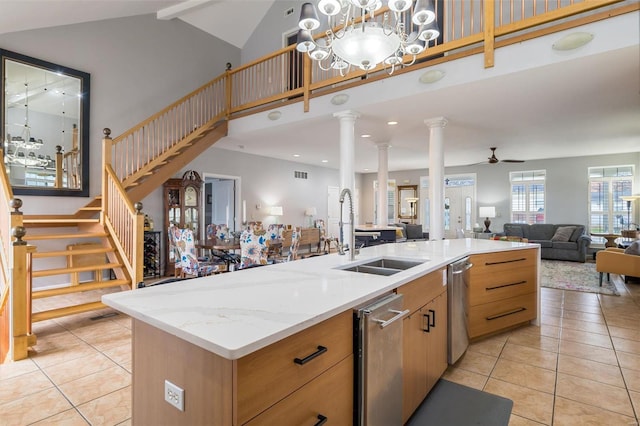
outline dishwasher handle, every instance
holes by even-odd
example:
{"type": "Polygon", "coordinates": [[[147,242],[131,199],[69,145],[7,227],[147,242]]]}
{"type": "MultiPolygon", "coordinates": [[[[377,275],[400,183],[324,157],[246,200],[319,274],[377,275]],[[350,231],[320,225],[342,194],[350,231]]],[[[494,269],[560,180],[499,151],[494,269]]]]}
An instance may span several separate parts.
{"type": "Polygon", "coordinates": [[[457,269],[452,272],[453,275],[456,275],[461,274],[466,271],[470,269],[474,265],[471,263],[466,263],[463,268],[457,269]]]}
{"type": "Polygon", "coordinates": [[[391,309],[389,309],[388,312],[395,313],[396,315],[390,319],[385,321],[386,320],[374,319],[374,321],[378,323],[381,329],[382,329],[388,326],[394,322],[408,315],[410,311],[409,309],[402,311],[391,309]]]}

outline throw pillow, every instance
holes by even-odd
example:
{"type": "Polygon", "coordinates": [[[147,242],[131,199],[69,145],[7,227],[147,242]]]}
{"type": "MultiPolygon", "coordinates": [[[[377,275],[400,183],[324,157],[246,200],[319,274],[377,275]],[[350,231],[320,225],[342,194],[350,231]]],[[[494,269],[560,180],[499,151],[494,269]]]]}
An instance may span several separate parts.
{"type": "Polygon", "coordinates": [[[556,229],[554,236],[551,239],[551,241],[566,242],[568,242],[571,236],[575,229],[575,227],[573,226],[561,226],[556,229]]]}
{"type": "Polygon", "coordinates": [[[407,234],[407,238],[410,239],[421,239],[423,238],[422,231],[422,225],[416,224],[407,224],[406,228],[407,234]]]}
{"type": "Polygon", "coordinates": [[[640,240],[637,240],[632,243],[626,248],[624,252],[625,254],[636,255],[640,255],[640,240]]]}

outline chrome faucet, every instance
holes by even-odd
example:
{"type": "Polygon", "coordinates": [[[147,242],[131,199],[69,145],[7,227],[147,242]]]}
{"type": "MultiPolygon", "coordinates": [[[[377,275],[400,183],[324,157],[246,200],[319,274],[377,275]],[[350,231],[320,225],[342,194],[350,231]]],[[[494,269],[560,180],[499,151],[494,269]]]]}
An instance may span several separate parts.
{"type": "Polygon", "coordinates": [[[339,199],[340,205],[339,238],[338,251],[340,255],[345,255],[345,250],[343,224],[344,226],[343,217],[343,205],[345,200],[345,196],[349,194],[349,220],[351,224],[351,229],[350,242],[348,246],[350,253],[350,260],[354,260],[356,252],[355,245],[354,219],[353,204],[353,197],[351,192],[348,188],[344,188],[341,193],[339,199]]]}

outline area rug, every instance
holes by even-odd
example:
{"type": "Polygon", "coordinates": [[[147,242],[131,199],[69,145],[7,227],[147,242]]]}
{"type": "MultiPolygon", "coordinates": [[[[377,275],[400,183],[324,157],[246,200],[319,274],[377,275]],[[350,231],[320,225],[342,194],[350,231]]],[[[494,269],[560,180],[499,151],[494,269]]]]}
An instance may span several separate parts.
{"type": "Polygon", "coordinates": [[[442,379],[440,379],[407,423],[408,426],[508,426],[513,404],[512,400],[442,379]]]}
{"type": "Polygon", "coordinates": [[[606,282],[606,274],[604,275],[602,287],[599,286],[599,273],[597,272],[595,263],[583,263],[566,261],[546,260],[542,260],[541,273],[541,286],[549,288],[606,294],[611,295],[620,295],[613,283],[606,282]]]}

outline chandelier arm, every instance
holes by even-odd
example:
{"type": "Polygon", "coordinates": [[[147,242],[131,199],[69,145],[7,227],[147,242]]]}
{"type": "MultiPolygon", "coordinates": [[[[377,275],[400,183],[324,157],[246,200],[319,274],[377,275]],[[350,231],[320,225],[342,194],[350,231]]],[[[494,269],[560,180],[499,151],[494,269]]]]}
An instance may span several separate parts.
{"type": "MultiPolygon", "coordinates": [[[[313,62],[317,63],[318,67],[323,71],[328,71],[332,69],[331,64],[331,62],[330,62],[328,67],[323,67],[322,62],[327,59],[326,58],[320,61],[316,60],[313,60],[313,62]]],[[[332,56],[330,53],[327,57],[327,58],[331,58],[332,56]]]]}
{"type": "Polygon", "coordinates": [[[416,56],[418,56],[414,54],[413,56],[412,54],[412,60],[411,62],[406,64],[404,62],[403,65],[406,66],[410,66],[414,64],[416,60],[416,56]]]}

